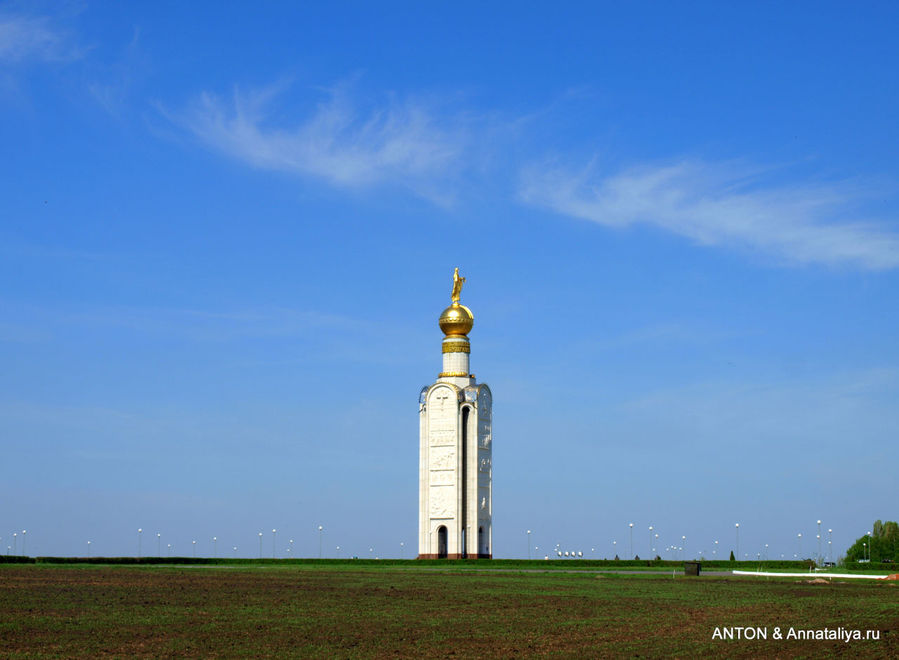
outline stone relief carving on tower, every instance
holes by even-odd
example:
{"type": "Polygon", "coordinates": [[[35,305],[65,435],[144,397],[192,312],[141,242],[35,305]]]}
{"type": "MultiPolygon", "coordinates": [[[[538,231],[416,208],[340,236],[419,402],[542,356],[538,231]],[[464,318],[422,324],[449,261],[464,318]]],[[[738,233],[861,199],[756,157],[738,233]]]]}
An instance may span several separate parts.
{"type": "Polygon", "coordinates": [[[455,454],[454,447],[450,446],[444,447],[432,447],[431,452],[431,470],[452,470],[455,466],[455,454]]]}
{"type": "Polygon", "coordinates": [[[456,484],[454,471],[450,469],[444,470],[432,470],[430,474],[430,486],[452,486],[456,484]]]}
{"type": "Polygon", "coordinates": [[[489,390],[485,385],[478,386],[478,405],[479,411],[482,416],[489,416],[491,411],[491,396],[489,390]]]}
{"type": "Polygon", "coordinates": [[[430,518],[452,518],[455,513],[455,499],[452,487],[431,488],[430,518]]]}

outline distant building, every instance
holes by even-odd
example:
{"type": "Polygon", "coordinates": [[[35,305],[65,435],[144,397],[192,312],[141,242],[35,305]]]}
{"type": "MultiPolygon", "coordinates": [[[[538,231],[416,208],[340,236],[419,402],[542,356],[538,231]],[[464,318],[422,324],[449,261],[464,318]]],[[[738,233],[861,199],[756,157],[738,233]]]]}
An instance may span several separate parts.
{"type": "Polygon", "coordinates": [[[492,395],[486,384],[477,384],[474,375],[469,372],[470,343],[467,335],[473,327],[473,312],[459,302],[464,278],[460,278],[456,268],[451,303],[440,315],[438,323],[445,336],[442,341],[443,369],[434,384],[422,388],[419,401],[420,427],[419,558],[492,558],[492,395]]]}

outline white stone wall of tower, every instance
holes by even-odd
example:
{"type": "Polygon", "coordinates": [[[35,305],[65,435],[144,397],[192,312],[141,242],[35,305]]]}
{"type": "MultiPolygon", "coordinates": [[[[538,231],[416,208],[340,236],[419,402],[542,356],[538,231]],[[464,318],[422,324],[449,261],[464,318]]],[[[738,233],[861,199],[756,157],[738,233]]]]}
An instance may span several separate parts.
{"type": "Polygon", "coordinates": [[[452,352],[450,353],[443,353],[443,373],[460,373],[469,374],[469,353],[461,352],[452,352]]]}
{"type": "Polygon", "coordinates": [[[429,542],[428,502],[427,498],[429,479],[429,449],[428,419],[426,411],[426,403],[420,403],[420,463],[419,486],[420,499],[419,516],[419,554],[426,554],[431,552],[429,542]]]}
{"type": "Polygon", "coordinates": [[[484,532],[483,541],[477,550],[478,553],[492,555],[493,550],[492,537],[492,399],[488,386],[483,385],[479,387],[478,404],[477,447],[476,454],[478,459],[477,474],[477,486],[478,510],[476,518],[478,527],[483,527],[484,532]]]}
{"type": "Polygon", "coordinates": [[[468,377],[439,377],[437,380],[438,383],[444,383],[451,384],[461,389],[471,385],[475,385],[476,383],[474,378],[468,377]]]}
{"type": "Polygon", "coordinates": [[[487,385],[479,386],[476,402],[462,396],[462,386],[474,385],[473,379],[457,379],[443,378],[428,389],[420,411],[420,478],[419,555],[436,556],[438,552],[438,528],[445,525],[447,531],[447,555],[456,556],[464,552],[469,556],[492,555],[492,402],[487,385]],[[462,425],[466,408],[468,412],[467,432],[463,433],[462,425]],[[460,384],[445,382],[450,380],[461,380],[460,384]],[[465,527],[464,544],[462,531],[463,519],[465,527]],[[463,438],[466,444],[463,452],[463,438]]]}
{"type": "Polygon", "coordinates": [[[459,543],[461,532],[459,528],[459,473],[460,449],[458,441],[460,435],[459,422],[459,389],[450,384],[438,383],[428,391],[422,417],[422,444],[423,466],[426,474],[422,476],[420,503],[420,554],[436,555],[438,551],[437,544],[437,530],[441,525],[447,528],[447,553],[452,556],[461,553],[459,543]]]}

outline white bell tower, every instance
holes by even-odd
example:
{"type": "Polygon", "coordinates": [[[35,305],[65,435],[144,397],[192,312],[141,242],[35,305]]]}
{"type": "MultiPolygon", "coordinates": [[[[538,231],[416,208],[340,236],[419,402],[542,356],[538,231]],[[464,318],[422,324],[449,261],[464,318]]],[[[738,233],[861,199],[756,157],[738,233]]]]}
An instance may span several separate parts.
{"type": "Polygon", "coordinates": [[[473,316],[470,310],[459,302],[464,279],[455,268],[451,304],[440,315],[438,323],[445,336],[442,341],[443,369],[434,384],[422,388],[419,401],[420,429],[419,559],[454,558],[492,558],[492,395],[486,384],[477,384],[474,375],[469,372],[470,343],[467,335],[473,327],[473,316]]]}

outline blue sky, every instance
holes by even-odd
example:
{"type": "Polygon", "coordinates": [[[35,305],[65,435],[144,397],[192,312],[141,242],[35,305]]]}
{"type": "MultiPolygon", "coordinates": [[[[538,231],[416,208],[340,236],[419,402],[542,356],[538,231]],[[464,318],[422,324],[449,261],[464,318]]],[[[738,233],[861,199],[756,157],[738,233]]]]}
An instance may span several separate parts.
{"type": "Polygon", "coordinates": [[[812,554],[820,518],[839,554],[877,518],[895,518],[899,422],[899,204],[897,7],[891,3],[604,3],[529,5],[347,3],[246,5],[210,3],[6,3],[0,4],[0,442],[0,547],[26,528],[29,554],[107,554],[135,554],[139,527],[146,555],[161,551],[210,553],[258,554],[261,530],[266,554],[286,552],[316,556],[322,524],[324,554],[412,556],[417,538],[417,393],[440,369],[438,315],[448,301],[453,266],[468,278],[462,299],[475,313],[471,369],[495,396],[495,554],[525,556],[528,528],[538,555],[557,545],[599,556],[627,554],[632,521],[635,553],[646,556],[652,524],[662,551],[685,536],[688,554],[733,548],[739,521],[741,553],[812,554]]]}

